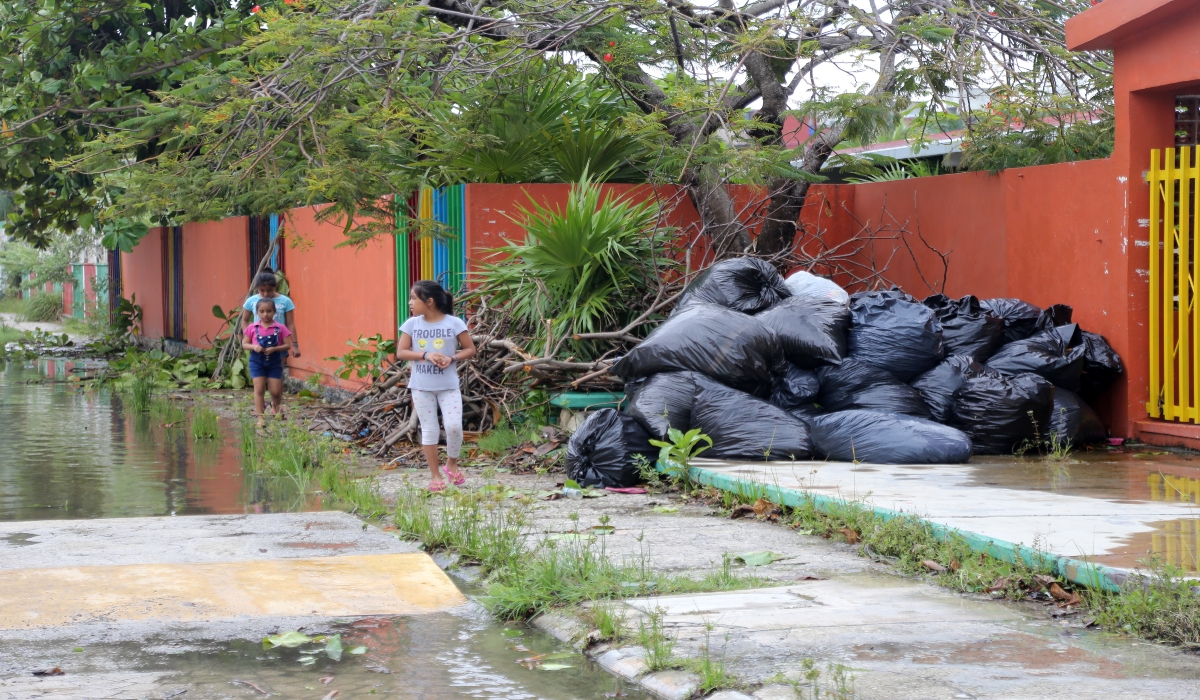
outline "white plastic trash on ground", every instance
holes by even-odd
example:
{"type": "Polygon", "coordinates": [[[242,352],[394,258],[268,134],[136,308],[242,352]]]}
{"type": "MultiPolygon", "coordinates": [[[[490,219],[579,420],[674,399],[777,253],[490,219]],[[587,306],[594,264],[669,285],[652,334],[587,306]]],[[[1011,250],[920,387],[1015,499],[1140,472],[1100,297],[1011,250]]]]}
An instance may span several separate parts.
{"type": "Polygon", "coordinates": [[[785,283],[794,296],[804,296],[832,300],[848,306],[850,299],[846,291],[833,282],[808,272],[802,270],[793,273],[787,277],[785,283]]]}

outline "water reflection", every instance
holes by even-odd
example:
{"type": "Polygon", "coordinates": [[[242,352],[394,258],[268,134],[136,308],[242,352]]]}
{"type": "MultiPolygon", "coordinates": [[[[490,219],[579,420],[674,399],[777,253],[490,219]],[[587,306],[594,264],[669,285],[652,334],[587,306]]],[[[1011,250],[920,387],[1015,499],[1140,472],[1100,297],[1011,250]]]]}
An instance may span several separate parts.
{"type": "Polygon", "coordinates": [[[221,440],[194,442],[185,422],[167,428],[151,415],[130,413],[119,394],[71,380],[95,370],[96,363],[65,360],[42,360],[25,364],[7,363],[0,374],[0,520],[25,520],[288,511],[321,509],[321,499],[301,493],[291,484],[244,478],[234,425],[223,420],[221,440]]]}
{"type": "MultiPolygon", "coordinates": [[[[1122,450],[1073,453],[1068,461],[1050,461],[995,457],[972,459],[971,485],[1021,490],[1044,491],[1096,499],[1101,502],[1199,504],[1200,500],[1200,461],[1189,456],[1162,452],[1130,452],[1122,450]]],[[[1189,572],[1200,572],[1200,509],[1195,516],[1145,523],[1154,529],[1128,537],[1115,552],[1107,555],[1083,557],[1108,565],[1130,567],[1152,560],[1179,567],[1189,572]]]]}

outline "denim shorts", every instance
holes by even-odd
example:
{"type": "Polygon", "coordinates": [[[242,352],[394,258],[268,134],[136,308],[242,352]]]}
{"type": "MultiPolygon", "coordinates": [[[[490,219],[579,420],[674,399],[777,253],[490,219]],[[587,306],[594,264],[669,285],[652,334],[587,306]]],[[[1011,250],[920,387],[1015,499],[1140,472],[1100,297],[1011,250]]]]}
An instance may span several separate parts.
{"type": "Polygon", "coordinates": [[[271,379],[283,379],[283,360],[287,353],[278,353],[268,356],[263,353],[250,351],[249,370],[251,378],[264,377],[271,379]]]}

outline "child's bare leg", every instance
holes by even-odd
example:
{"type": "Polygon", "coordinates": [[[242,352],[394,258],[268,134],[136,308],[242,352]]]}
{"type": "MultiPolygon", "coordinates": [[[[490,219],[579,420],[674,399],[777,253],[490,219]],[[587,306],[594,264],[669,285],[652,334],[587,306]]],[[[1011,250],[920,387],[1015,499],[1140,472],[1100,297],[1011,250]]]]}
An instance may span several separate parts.
{"type": "Polygon", "coordinates": [[[267,381],[267,387],[270,393],[271,397],[273,412],[278,416],[281,411],[283,387],[283,383],[282,379],[269,378],[267,381]]]}
{"type": "Polygon", "coordinates": [[[432,480],[441,480],[442,477],[439,466],[439,461],[438,444],[432,445],[422,445],[422,449],[431,473],[432,480]]]}
{"type": "Polygon", "coordinates": [[[252,379],[254,392],[254,409],[255,415],[261,425],[265,411],[265,394],[267,386],[267,377],[255,377],[252,379]]]}

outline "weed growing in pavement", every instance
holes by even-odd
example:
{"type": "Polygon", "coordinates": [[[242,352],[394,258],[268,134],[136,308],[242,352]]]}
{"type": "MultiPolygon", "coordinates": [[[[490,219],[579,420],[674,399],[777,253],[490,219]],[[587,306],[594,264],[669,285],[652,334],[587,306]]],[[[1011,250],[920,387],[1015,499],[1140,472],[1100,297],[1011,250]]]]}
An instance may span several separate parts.
{"type": "Polygon", "coordinates": [[[636,453],[633,457],[634,465],[636,469],[641,483],[645,484],[648,490],[653,493],[658,493],[666,489],[666,485],[661,474],[656,467],[644,454],[636,453]]]}
{"type": "Polygon", "coordinates": [[[446,549],[453,550],[466,560],[480,565],[486,576],[496,571],[520,566],[523,557],[528,523],[528,505],[497,499],[482,491],[466,491],[455,489],[438,494],[415,488],[405,488],[398,491],[394,522],[401,536],[421,541],[427,550],[446,549]]]}
{"type": "Polygon", "coordinates": [[[1108,629],[1166,642],[1192,649],[1200,649],[1200,591],[1195,590],[1196,580],[1186,578],[1183,569],[1152,560],[1144,574],[1137,576],[1119,593],[1096,590],[1086,591],[1083,596],[1085,603],[1093,614],[1097,623],[1108,629]]]}
{"type": "Polygon", "coordinates": [[[724,664],[724,648],[720,659],[714,659],[711,653],[711,635],[714,625],[705,623],[705,641],[700,658],[688,660],[687,666],[700,677],[699,690],[703,693],[738,686],[738,678],[727,670],[724,664]]]}
{"type": "Polygon", "coordinates": [[[931,524],[912,516],[885,518],[868,507],[851,503],[828,511],[818,509],[812,500],[808,499],[799,507],[785,513],[793,528],[828,537],[839,536],[853,544],[860,544],[862,553],[887,561],[906,573],[934,573],[941,585],[965,592],[1000,592],[1012,599],[1021,599],[1027,590],[1041,589],[1034,576],[1056,576],[1051,558],[1037,559],[1031,564],[1021,560],[1010,563],[973,551],[966,540],[956,534],[942,540],[935,537],[931,524]]]}
{"type": "Polygon", "coordinates": [[[446,549],[455,551],[467,561],[480,564],[488,584],[480,601],[500,619],[523,619],[556,608],[649,593],[665,594],[746,588],[774,583],[757,576],[735,574],[729,564],[699,580],[683,576],[670,576],[653,572],[646,553],[618,562],[607,554],[603,536],[577,533],[559,534],[534,543],[527,530],[532,500],[507,498],[502,492],[451,490],[437,494],[410,487],[399,490],[394,522],[402,536],[422,541],[427,549],[446,549]]]}
{"type": "Polygon", "coordinates": [[[191,432],[194,440],[216,440],[220,434],[218,416],[214,410],[206,404],[199,403],[194,406],[192,413],[191,432]]]}
{"type": "Polygon", "coordinates": [[[638,639],[639,644],[645,651],[644,661],[649,671],[656,671],[676,667],[682,662],[674,657],[675,637],[667,635],[664,630],[664,622],[665,610],[657,608],[647,614],[646,619],[639,622],[638,639]]]}
{"type": "Polygon", "coordinates": [[[629,637],[629,631],[627,627],[628,612],[623,604],[609,601],[596,601],[585,611],[584,617],[600,634],[601,640],[608,641],[618,644],[629,637]]]}

